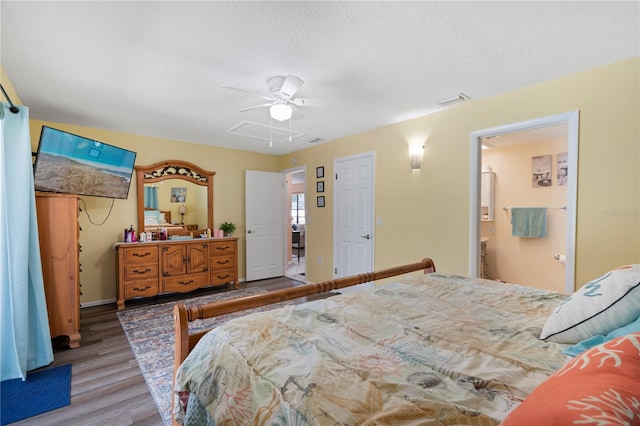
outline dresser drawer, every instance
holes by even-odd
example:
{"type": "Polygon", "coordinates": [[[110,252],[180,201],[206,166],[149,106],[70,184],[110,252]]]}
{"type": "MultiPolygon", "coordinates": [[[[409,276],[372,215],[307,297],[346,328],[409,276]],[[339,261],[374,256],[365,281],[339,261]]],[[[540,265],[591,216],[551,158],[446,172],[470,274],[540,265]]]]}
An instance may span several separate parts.
{"type": "Polygon", "coordinates": [[[225,284],[231,282],[237,283],[237,269],[229,269],[227,270],[213,270],[211,274],[211,285],[220,285],[225,284]]]}
{"type": "Polygon", "coordinates": [[[145,246],[145,245],[134,247],[127,247],[123,248],[124,252],[123,254],[124,262],[128,264],[133,263],[149,263],[158,262],[158,246],[154,245],[145,246]]]}
{"type": "Polygon", "coordinates": [[[129,264],[124,266],[124,277],[126,281],[132,280],[136,280],[152,278],[158,278],[158,268],[159,268],[157,263],[151,263],[149,264],[129,264]]]}
{"type": "Polygon", "coordinates": [[[212,271],[218,271],[226,269],[236,269],[236,260],[235,256],[221,256],[219,257],[211,257],[211,265],[212,271]]]}
{"type": "Polygon", "coordinates": [[[189,274],[178,277],[168,277],[163,279],[163,292],[187,292],[209,285],[209,273],[203,273],[201,274],[189,274]]]}
{"type": "Polygon", "coordinates": [[[157,278],[155,279],[141,280],[137,281],[127,282],[125,285],[125,299],[129,299],[137,297],[150,297],[158,295],[158,282],[157,278]]]}
{"type": "Polygon", "coordinates": [[[235,255],[235,251],[236,243],[235,241],[220,241],[216,242],[212,242],[210,246],[211,250],[211,256],[226,256],[235,255]]]}

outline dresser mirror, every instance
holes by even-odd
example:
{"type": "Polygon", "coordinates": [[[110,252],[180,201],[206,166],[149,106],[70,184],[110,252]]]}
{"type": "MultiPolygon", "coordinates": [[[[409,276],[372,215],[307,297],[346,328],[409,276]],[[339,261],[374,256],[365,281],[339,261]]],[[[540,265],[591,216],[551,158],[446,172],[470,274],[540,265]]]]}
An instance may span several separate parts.
{"type": "Polygon", "coordinates": [[[209,228],[213,229],[213,179],[215,172],[205,170],[189,162],[177,160],[169,160],[146,166],[136,166],[137,190],[138,232],[157,232],[162,228],[167,230],[168,236],[192,236],[197,237],[209,228]]]}

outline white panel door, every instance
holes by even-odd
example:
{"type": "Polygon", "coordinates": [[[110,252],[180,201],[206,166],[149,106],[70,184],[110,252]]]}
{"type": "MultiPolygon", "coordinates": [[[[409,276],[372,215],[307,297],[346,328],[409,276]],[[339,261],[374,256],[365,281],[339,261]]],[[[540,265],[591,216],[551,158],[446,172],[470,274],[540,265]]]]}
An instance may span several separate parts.
{"type": "MultiPolygon", "coordinates": [[[[373,251],[374,227],[373,223],[374,211],[374,156],[371,152],[365,154],[337,159],[334,164],[335,175],[334,198],[334,278],[373,271],[373,251]]],[[[339,290],[344,293],[354,291],[373,286],[372,282],[344,289],[339,290]]]]}
{"type": "Polygon", "coordinates": [[[246,280],[251,281],[284,276],[284,262],[283,257],[285,204],[285,176],[281,173],[264,172],[247,170],[245,176],[245,211],[246,233],[246,280]]]}

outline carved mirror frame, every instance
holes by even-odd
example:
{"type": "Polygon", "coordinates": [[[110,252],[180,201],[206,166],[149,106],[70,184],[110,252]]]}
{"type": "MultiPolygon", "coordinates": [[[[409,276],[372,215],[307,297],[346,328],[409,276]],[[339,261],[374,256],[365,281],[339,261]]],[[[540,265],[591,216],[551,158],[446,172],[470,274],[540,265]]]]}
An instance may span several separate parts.
{"type": "Polygon", "coordinates": [[[137,199],[138,221],[138,230],[145,230],[144,217],[144,184],[158,182],[170,179],[181,179],[207,188],[207,224],[208,228],[213,229],[213,216],[214,198],[213,179],[215,172],[205,170],[187,161],[175,160],[167,160],[147,166],[135,166],[137,182],[137,199]]]}

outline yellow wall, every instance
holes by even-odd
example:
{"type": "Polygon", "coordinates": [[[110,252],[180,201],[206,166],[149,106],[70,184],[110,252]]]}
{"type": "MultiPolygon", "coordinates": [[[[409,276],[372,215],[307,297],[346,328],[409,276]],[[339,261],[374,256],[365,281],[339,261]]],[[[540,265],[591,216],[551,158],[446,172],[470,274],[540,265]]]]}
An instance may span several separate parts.
{"type": "MultiPolygon", "coordinates": [[[[49,123],[31,119],[30,124],[31,128],[32,148],[36,150],[42,125],[47,125],[137,152],[136,165],[148,165],[167,159],[178,159],[188,161],[215,172],[214,183],[214,222],[215,226],[224,221],[232,221],[238,226],[235,235],[239,237],[239,276],[243,279],[245,270],[244,255],[244,175],[245,169],[268,171],[278,171],[278,158],[274,156],[190,143],[178,143],[174,141],[57,123],[49,123]]],[[[108,218],[103,225],[92,224],[87,216],[87,212],[94,223],[101,223],[108,217],[111,199],[92,197],[82,197],[87,206],[80,215],[79,220],[82,229],[80,240],[82,247],[81,260],[82,266],[81,281],[83,294],[80,301],[85,305],[116,298],[116,275],[115,254],[112,249],[112,243],[123,240],[123,230],[131,225],[137,228],[136,180],[133,176],[128,200],[115,200],[113,208],[108,218]]],[[[172,220],[179,220],[179,215],[172,214],[172,220]]]]}
{"type": "MultiPolygon", "coordinates": [[[[236,235],[240,237],[240,276],[244,276],[244,171],[248,169],[270,171],[289,169],[295,164],[308,166],[307,192],[311,201],[315,195],[315,167],[324,165],[326,208],[318,208],[310,201],[307,213],[311,220],[306,227],[308,280],[315,281],[332,278],[333,161],[337,158],[363,152],[376,152],[375,216],[383,219],[375,231],[375,268],[384,268],[428,256],[433,258],[439,271],[468,274],[469,228],[469,184],[470,132],[579,109],[580,121],[576,269],[577,286],[621,264],[640,263],[640,127],[640,57],[629,60],[547,82],[488,99],[466,102],[437,113],[316,146],[279,157],[134,135],[33,120],[31,126],[34,150],[42,123],[139,152],[135,163],[145,165],[170,158],[186,160],[215,171],[215,224],[230,219],[238,224],[236,235]],[[409,166],[408,143],[416,140],[426,141],[422,171],[412,171],[409,166]],[[316,263],[317,257],[323,257],[323,266],[316,263]]],[[[136,210],[134,181],[128,200],[116,200],[111,215],[103,226],[91,225],[83,211],[80,220],[82,228],[83,304],[115,298],[115,257],[110,244],[119,239],[125,226],[135,223],[136,210]]],[[[111,200],[85,196],[88,212],[100,223],[107,215],[111,200]]]]}
{"type": "MultiPolygon", "coordinates": [[[[580,110],[576,258],[576,287],[619,265],[640,262],[640,70],[640,57],[543,83],[491,98],[463,103],[437,113],[323,144],[281,157],[281,169],[289,168],[295,161],[313,171],[318,166],[325,166],[325,175],[332,176],[333,159],[366,151],[376,152],[375,215],[382,217],[382,225],[376,229],[375,268],[382,268],[427,256],[433,258],[439,271],[468,274],[469,231],[469,192],[470,132],[575,110],[580,110]],[[425,141],[424,163],[420,172],[409,170],[408,144],[416,139],[425,141]]],[[[308,213],[313,219],[307,226],[308,276],[311,281],[331,278],[333,181],[325,178],[327,208],[319,209],[309,202],[308,213]],[[321,267],[314,261],[320,255],[326,260],[321,267]]],[[[307,193],[314,194],[316,179],[308,178],[307,193]]]]}
{"type": "Polygon", "coordinates": [[[495,220],[482,223],[482,235],[488,237],[487,248],[487,278],[495,279],[561,292],[565,289],[565,266],[554,258],[554,254],[565,254],[567,212],[558,208],[567,204],[567,186],[558,185],[556,159],[559,152],[567,152],[567,138],[559,138],[482,150],[482,167],[490,166],[495,175],[495,220]],[[550,207],[547,211],[547,236],[543,238],[520,238],[512,236],[511,217],[510,211],[502,209],[506,206],[515,207],[550,207]],[[532,156],[551,155],[551,186],[542,187],[532,184],[532,156]]]}

